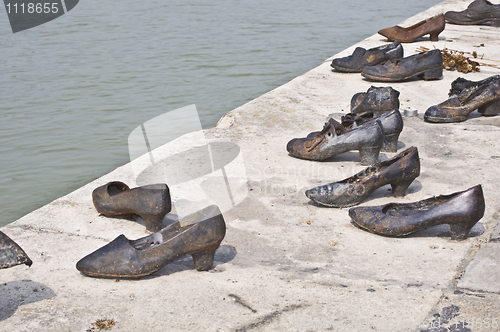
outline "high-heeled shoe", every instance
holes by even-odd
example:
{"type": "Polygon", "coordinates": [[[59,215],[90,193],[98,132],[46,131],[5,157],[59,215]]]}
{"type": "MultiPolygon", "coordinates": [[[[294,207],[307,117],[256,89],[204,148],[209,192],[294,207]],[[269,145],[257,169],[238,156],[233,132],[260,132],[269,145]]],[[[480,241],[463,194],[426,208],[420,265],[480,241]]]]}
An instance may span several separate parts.
{"type": "MultiPolygon", "coordinates": [[[[500,79],[500,75],[494,75],[480,81],[470,81],[461,77],[458,78],[451,83],[451,88],[449,92],[449,97],[458,97],[465,90],[472,90],[477,89],[480,85],[488,84],[493,81],[500,79]]],[[[478,112],[485,116],[492,116],[500,114],[500,100],[489,104],[478,107],[478,112]]]]}
{"type": "Polygon", "coordinates": [[[450,224],[451,240],[462,240],[466,238],[471,228],[483,217],[485,209],[485,204],[481,184],[464,191],[455,193],[448,195],[443,195],[412,203],[402,204],[392,203],[380,206],[366,207],[357,207],[349,209],[349,215],[353,221],[361,227],[377,234],[389,236],[404,236],[432,226],[443,224],[450,224]]]}
{"type": "Polygon", "coordinates": [[[390,87],[377,87],[371,86],[366,92],[356,93],[351,99],[351,113],[357,114],[363,116],[371,112],[370,117],[377,117],[400,106],[399,98],[400,92],[390,87]]]}
{"type": "Polygon", "coordinates": [[[410,43],[423,36],[429,34],[431,41],[438,41],[438,35],[444,30],[445,26],[445,16],[441,14],[422,21],[412,26],[405,28],[396,25],[396,26],[383,29],[377,32],[381,35],[387,38],[391,41],[398,41],[404,43],[410,43]]]}
{"type": "MultiPolygon", "coordinates": [[[[428,122],[441,123],[460,122],[465,121],[471,112],[477,109],[481,109],[483,112],[494,113],[495,111],[496,105],[494,105],[500,101],[500,79],[496,78],[492,78],[491,80],[486,80],[481,84],[464,89],[460,93],[437,105],[429,107],[424,114],[424,121],[428,122]]],[[[487,114],[491,116],[496,114],[487,114]]]]}
{"type": "Polygon", "coordinates": [[[26,264],[27,266],[31,266],[33,262],[32,261],[21,247],[9,237],[7,235],[0,231],[0,269],[7,268],[22,264],[26,264]]]}
{"type": "Polygon", "coordinates": [[[305,193],[308,198],[322,205],[330,207],[346,207],[359,204],[375,190],[380,187],[387,184],[391,184],[393,196],[398,197],[404,196],[407,189],[413,181],[420,173],[420,164],[417,147],[411,147],[389,160],[383,161],[371,166],[349,178],[307,190],[305,193]]]}
{"type": "Polygon", "coordinates": [[[311,160],[324,160],[336,155],[352,150],[359,150],[361,165],[370,165],[376,163],[384,140],[384,132],[381,123],[377,120],[372,123],[349,130],[346,129],[333,119],[329,119],[322,131],[316,134],[316,132],[310,134],[305,138],[295,138],[288,142],[287,147],[289,154],[295,157],[311,160]]]}
{"type": "Polygon", "coordinates": [[[368,119],[363,116],[372,112],[363,113],[358,115],[351,113],[342,116],[341,121],[342,126],[349,128],[354,128],[358,126],[369,125],[371,122],[379,120],[382,126],[384,133],[384,141],[381,150],[383,152],[396,152],[398,139],[403,129],[403,119],[399,109],[394,109],[380,115],[372,119],[368,119]]]}
{"type": "Polygon", "coordinates": [[[184,219],[165,228],[158,232],[136,240],[128,240],[124,235],[120,235],[113,241],[83,258],[76,264],[76,268],[82,273],[88,276],[110,278],[136,278],[149,275],[157,271],[167,264],[185,255],[191,254],[197,271],[207,271],[213,264],[215,251],[219,246],[225,235],[226,227],[222,214],[217,206],[213,205],[185,217],[184,219]],[[190,224],[181,228],[179,224],[190,224]]]}
{"type": "Polygon", "coordinates": [[[144,220],[147,231],[156,232],[161,229],[163,217],[171,210],[171,200],[167,184],[160,184],[148,185],[131,189],[124,183],[116,181],[114,181],[95,189],[92,194],[94,206],[101,214],[108,216],[121,216],[134,214],[140,216],[144,220]]]}

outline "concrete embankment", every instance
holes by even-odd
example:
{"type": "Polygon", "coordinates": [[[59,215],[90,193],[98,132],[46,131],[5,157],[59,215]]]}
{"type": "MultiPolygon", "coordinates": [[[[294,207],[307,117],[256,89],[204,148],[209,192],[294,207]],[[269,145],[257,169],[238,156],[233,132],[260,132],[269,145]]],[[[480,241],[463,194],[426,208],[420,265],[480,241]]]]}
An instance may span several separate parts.
{"type": "MultiPolygon", "coordinates": [[[[480,72],[465,74],[446,70],[442,79],[434,81],[413,80],[388,84],[368,82],[358,74],[333,73],[330,67],[331,58],[350,55],[356,46],[371,48],[387,42],[376,34],[331,57],[314,69],[225,115],[215,128],[204,131],[205,138],[213,142],[232,142],[239,146],[245,167],[247,196],[235,207],[224,212],[228,233],[216,254],[214,268],[207,272],[196,272],[190,255],[172,263],[152,275],[138,280],[97,279],[84,276],[74,268],[78,260],[123,234],[132,240],[147,235],[142,222],[123,218],[109,218],[99,215],[92,203],[91,193],[97,187],[111,181],[122,181],[134,188],[137,178],[130,163],[2,228],[11,237],[25,250],[34,262],[32,267],[19,266],[0,271],[0,331],[87,331],[97,319],[108,318],[117,322],[112,331],[284,331],[307,330],[399,331],[430,330],[458,323],[461,331],[492,331],[500,319],[500,263],[500,237],[498,223],[500,212],[498,165],[500,158],[500,117],[483,117],[474,111],[464,123],[428,124],[421,118],[426,109],[447,99],[451,82],[460,76],[475,81],[500,73],[496,68],[482,66],[480,72]],[[289,140],[321,129],[326,117],[334,112],[336,119],[349,112],[350,99],[355,93],[364,92],[371,86],[390,86],[399,91],[402,107],[410,106],[419,110],[419,117],[404,117],[404,129],[399,139],[398,150],[416,145],[421,159],[421,175],[413,182],[405,198],[392,198],[389,185],[378,189],[360,205],[379,205],[391,202],[413,202],[437,195],[448,194],[482,184],[486,203],[484,216],[465,241],[451,241],[448,225],[433,227],[403,238],[382,237],[359,229],[351,223],[346,209],[325,208],[312,204],[304,194],[306,189],[346,178],[363,169],[357,151],[341,154],[323,162],[301,160],[289,156],[285,147],[289,140]]],[[[427,38],[404,46],[405,56],[415,54],[418,47],[475,51],[490,59],[500,59],[500,28],[488,26],[463,26],[447,24],[436,43],[427,38]]],[[[407,26],[448,10],[464,10],[471,1],[445,1],[401,23],[407,26]]],[[[395,154],[382,152],[380,160],[391,158],[395,154]]],[[[155,152],[168,154],[164,147],[155,152]]]]}

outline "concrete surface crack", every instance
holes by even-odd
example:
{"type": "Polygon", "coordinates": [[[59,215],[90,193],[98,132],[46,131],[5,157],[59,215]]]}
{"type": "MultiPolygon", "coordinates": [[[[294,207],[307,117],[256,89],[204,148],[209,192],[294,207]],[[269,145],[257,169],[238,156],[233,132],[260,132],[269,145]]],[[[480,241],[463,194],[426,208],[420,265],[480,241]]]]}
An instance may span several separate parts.
{"type": "Polygon", "coordinates": [[[244,332],[252,330],[256,328],[259,328],[269,323],[282,314],[286,312],[292,311],[300,308],[304,306],[305,305],[301,304],[299,305],[291,305],[284,308],[285,309],[275,311],[263,317],[263,318],[256,322],[235,330],[237,332],[244,332]]]}

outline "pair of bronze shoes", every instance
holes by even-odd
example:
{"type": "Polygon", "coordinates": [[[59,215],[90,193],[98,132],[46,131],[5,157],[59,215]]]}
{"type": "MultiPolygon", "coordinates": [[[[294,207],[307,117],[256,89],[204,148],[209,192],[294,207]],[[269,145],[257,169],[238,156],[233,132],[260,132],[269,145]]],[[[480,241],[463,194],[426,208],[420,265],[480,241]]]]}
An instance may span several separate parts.
{"type": "Polygon", "coordinates": [[[427,122],[440,123],[461,122],[467,119],[471,112],[477,109],[479,113],[485,116],[491,116],[500,114],[500,75],[496,75],[477,82],[471,81],[461,78],[456,79],[451,85],[452,85],[449,95],[449,99],[437,105],[429,107],[425,112],[424,119],[427,122]]]}
{"type": "Polygon", "coordinates": [[[83,258],[77,263],[76,268],[84,274],[95,277],[114,278],[137,278],[151,274],[173,261],[188,254],[192,255],[195,267],[199,271],[207,270],[213,265],[215,252],[224,238],[226,229],[224,219],[221,212],[217,206],[213,205],[185,217],[181,220],[162,229],[162,222],[165,216],[171,209],[171,204],[168,186],[164,184],[149,185],[131,189],[124,183],[115,181],[95,189],[92,195],[94,205],[99,212],[108,216],[138,215],[142,217],[148,231],[156,232],[148,236],[135,240],[129,240],[122,234],[108,244],[83,258]]]}

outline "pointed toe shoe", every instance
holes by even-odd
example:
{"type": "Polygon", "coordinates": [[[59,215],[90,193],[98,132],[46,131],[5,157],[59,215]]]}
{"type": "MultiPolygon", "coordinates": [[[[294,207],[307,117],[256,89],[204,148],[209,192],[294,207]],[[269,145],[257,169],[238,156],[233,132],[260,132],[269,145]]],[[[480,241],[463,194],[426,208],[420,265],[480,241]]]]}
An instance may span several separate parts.
{"type": "Polygon", "coordinates": [[[464,191],[455,193],[448,195],[443,195],[412,203],[402,204],[392,203],[380,206],[366,207],[357,207],[349,209],[349,215],[354,222],[361,227],[374,233],[387,236],[405,236],[432,226],[443,224],[449,224],[451,232],[451,240],[462,240],[466,238],[471,228],[483,217],[485,209],[485,203],[481,184],[464,191]]]}
{"type": "Polygon", "coordinates": [[[32,261],[21,247],[9,237],[7,235],[0,231],[0,269],[7,268],[22,264],[26,264],[27,266],[31,266],[33,262],[32,261]]]}
{"type": "Polygon", "coordinates": [[[113,278],[137,278],[149,275],[157,271],[169,263],[185,255],[192,255],[195,267],[199,271],[208,270],[213,264],[215,251],[219,246],[225,235],[226,227],[222,214],[217,206],[213,205],[187,216],[182,220],[165,228],[158,232],[136,240],[129,240],[122,234],[108,244],[83,258],[76,264],[76,268],[83,274],[94,277],[113,278]],[[179,225],[195,222],[184,227],[179,225]]]}
{"type": "Polygon", "coordinates": [[[339,182],[335,182],[308,190],[305,193],[308,198],[319,204],[330,207],[347,207],[359,204],[371,194],[376,189],[387,184],[391,184],[393,196],[398,197],[404,196],[408,188],[415,178],[419,176],[420,172],[420,163],[417,147],[411,147],[389,160],[383,161],[371,166],[349,178],[343,180],[339,182]]]}
{"type": "Polygon", "coordinates": [[[171,210],[171,200],[168,186],[165,184],[160,184],[148,185],[131,189],[123,182],[115,181],[97,188],[93,191],[92,196],[94,205],[98,212],[107,216],[122,216],[135,214],[140,216],[144,220],[147,231],[156,232],[161,229],[163,217],[171,210]]]}
{"type": "Polygon", "coordinates": [[[430,34],[430,41],[438,41],[438,35],[444,30],[445,26],[445,16],[441,14],[422,21],[412,26],[405,28],[396,25],[396,26],[383,29],[377,32],[381,35],[392,41],[398,41],[404,43],[410,43],[425,35],[430,34]]]}

